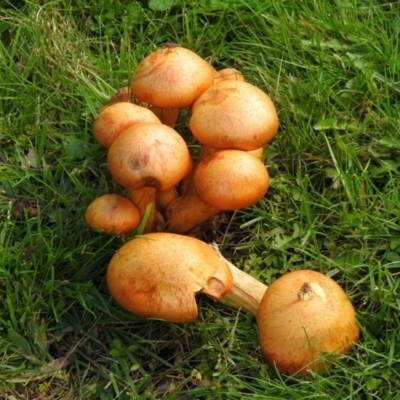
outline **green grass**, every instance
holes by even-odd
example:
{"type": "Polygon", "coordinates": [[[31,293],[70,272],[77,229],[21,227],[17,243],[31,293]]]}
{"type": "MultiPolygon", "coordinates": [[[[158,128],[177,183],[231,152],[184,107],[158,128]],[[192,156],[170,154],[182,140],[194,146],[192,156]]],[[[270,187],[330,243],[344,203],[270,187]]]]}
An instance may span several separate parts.
{"type": "Polygon", "coordinates": [[[177,1],[175,6],[158,12],[152,2],[67,0],[47,2],[36,1],[0,2],[0,301],[0,391],[2,398],[17,399],[307,399],[395,399],[400,385],[400,279],[400,54],[399,50],[400,10],[398,2],[343,0],[314,2],[237,0],[177,1]],[[265,161],[273,181],[265,200],[237,214],[223,232],[221,246],[223,253],[241,267],[267,284],[288,271],[301,268],[316,269],[334,278],[347,291],[356,308],[362,336],[352,353],[325,374],[299,380],[280,375],[263,361],[259,349],[255,322],[251,316],[199,298],[200,316],[195,323],[179,325],[137,318],[118,307],[110,298],[104,279],[109,258],[121,245],[121,239],[88,230],[83,217],[86,206],[99,194],[121,190],[111,180],[105,164],[105,151],[93,140],[90,128],[97,111],[117,88],[127,84],[131,70],[144,56],[164,42],[176,42],[195,51],[218,68],[230,66],[241,69],[247,80],[269,93],[278,108],[281,124],[279,133],[266,150],[265,161]]]}

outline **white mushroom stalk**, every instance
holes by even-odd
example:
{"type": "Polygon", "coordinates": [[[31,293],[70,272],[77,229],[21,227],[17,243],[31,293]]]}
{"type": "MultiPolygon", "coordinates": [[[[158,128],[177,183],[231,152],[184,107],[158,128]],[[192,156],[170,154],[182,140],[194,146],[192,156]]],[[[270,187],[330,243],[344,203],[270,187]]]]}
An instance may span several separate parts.
{"type": "Polygon", "coordinates": [[[216,251],[219,256],[228,266],[232,274],[233,278],[232,286],[230,290],[221,300],[225,305],[236,309],[240,309],[244,311],[249,312],[255,317],[256,317],[260,302],[268,287],[264,284],[238,268],[224,257],[221,253],[217,244],[213,243],[209,245],[216,251]]]}

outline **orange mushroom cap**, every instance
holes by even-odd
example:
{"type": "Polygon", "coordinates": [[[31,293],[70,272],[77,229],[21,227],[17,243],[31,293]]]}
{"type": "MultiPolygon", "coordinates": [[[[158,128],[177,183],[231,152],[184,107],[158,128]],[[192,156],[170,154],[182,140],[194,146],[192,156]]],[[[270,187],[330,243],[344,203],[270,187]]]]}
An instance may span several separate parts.
{"type": "Polygon", "coordinates": [[[246,152],[238,150],[222,150],[213,153],[201,160],[196,167],[193,178],[193,185],[198,196],[206,203],[221,210],[233,210],[243,208],[252,205],[263,197],[269,188],[269,174],[264,164],[257,158],[246,152]]]}
{"type": "Polygon", "coordinates": [[[210,154],[198,163],[193,174],[192,183],[184,195],[172,201],[166,209],[167,228],[169,232],[186,233],[205,220],[223,210],[234,210],[246,207],[255,203],[263,197],[269,188],[269,175],[267,169],[261,161],[247,152],[239,150],[220,150],[210,154]]]}
{"type": "Polygon", "coordinates": [[[229,67],[214,72],[214,83],[216,84],[226,80],[234,80],[245,81],[243,74],[239,71],[233,68],[229,67]]]}
{"type": "Polygon", "coordinates": [[[343,354],[350,351],[352,343],[357,341],[359,336],[359,329],[355,316],[355,310],[348,297],[341,287],[332,279],[318,272],[309,270],[299,270],[284,275],[272,283],[266,291],[260,303],[257,313],[257,323],[262,354],[268,363],[274,366],[282,373],[295,374],[306,374],[312,371],[321,371],[327,365],[320,356],[323,353],[343,354]]]}
{"type": "Polygon", "coordinates": [[[140,219],[140,214],[138,209],[132,202],[120,195],[116,194],[106,194],[93,200],[87,208],[85,214],[86,223],[93,229],[102,229],[107,233],[123,234],[134,229],[139,225],[140,219]]]}
{"type": "Polygon", "coordinates": [[[191,170],[193,163],[187,146],[184,140],[174,129],[162,124],[141,123],[127,129],[113,142],[108,151],[107,162],[110,171],[115,180],[125,187],[131,189],[138,189],[145,186],[150,186],[162,191],[169,189],[179,183],[191,170]]]}
{"type": "Polygon", "coordinates": [[[139,100],[158,107],[179,108],[188,107],[208,88],[213,85],[214,80],[212,71],[208,63],[195,53],[188,49],[181,47],[172,47],[170,48],[162,48],[150,54],[142,60],[133,72],[130,85],[132,95],[139,100]]]}
{"type": "Polygon", "coordinates": [[[192,114],[190,120],[190,128],[194,136],[204,145],[217,149],[230,149],[253,150],[261,147],[273,139],[278,129],[279,121],[275,107],[269,96],[260,89],[249,83],[237,80],[225,80],[207,89],[196,101],[192,107],[192,114]]]}
{"type": "Polygon", "coordinates": [[[102,109],[93,123],[93,134],[96,140],[102,145],[107,148],[109,148],[114,140],[126,129],[136,124],[145,122],[150,123],[161,123],[154,113],[148,109],[128,102],[117,102],[102,109]]]}
{"type": "Polygon", "coordinates": [[[123,307],[138,316],[158,318],[173,322],[188,322],[196,319],[198,312],[195,294],[203,293],[215,300],[219,299],[230,290],[232,283],[232,273],[227,265],[210,246],[199,240],[191,237],[167,233],[151,233],[141,237],[137,237],[124,244],[111,259],[107,272],[107,283],[112,296],[123,307]]]}

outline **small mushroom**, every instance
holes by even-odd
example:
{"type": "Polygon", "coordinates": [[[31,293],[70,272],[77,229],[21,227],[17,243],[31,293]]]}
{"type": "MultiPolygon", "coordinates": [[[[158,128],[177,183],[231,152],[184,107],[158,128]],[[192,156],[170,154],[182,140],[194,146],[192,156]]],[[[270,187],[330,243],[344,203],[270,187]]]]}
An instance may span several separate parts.
{"type": "Polygon", "coordinates": [[[206,295],[214,300],[218,300],[231,289],[232,281],[232,275],[228,266],[219,256],[215,250],[200,240],[186,236],[160,232],[147,234],[133,239],[123,245],[112,258],[107,269],[107,282],[111,295],[122,307],[139,316],[156,318],[173,322],[189,322],[197,319],[198,311],[195,295],[200,293],[206,295]]]}
{"type": "Polygon", "coordinates": [[[193,177],[192,185],[185,194],[172,201],[167,208],[166,212],[167,228],[168,232],[186,233],[205,220],[223,210],[234,210],[246,207],[255,203],[265,195],[269,187],[269,176],[266,168],[260,160],[244,151],[236,150],[222,150],[213,153],[201,160],[196,167],[193,177]]]}
{"type": "Polygon", "coordinates": [[[280,125],[275,107],[269,96],[261,90],[248,82],[236,80],[225,80],[207,89],[196,101],[192,107],[192,114],[190,120],[190,129],[194,136],[204,145],[217,149],[229,149],[252,150],[262,147],[274,137],[280,125]]]}
{"type": "Polygon", "coordinates": [[[147,233],[161,231],[165,231],[165,220],[163,216],[157,207],[156,200],[158,191],[152,187],[146,186],[141,188],[129,191],[128,196],[134,205],[138,208],[142,222],[147,216],[147,219],[145,225],[142,232],[147,233]]]}
{"type": "Polygon", "coordinates": [[[130,102],[130,94],[128,85],[117,89],[116,91],[110,99],[110,100],[104,107],[120,102],[130,102]]]}
{"type": "Polygon", "coordinates": [[[239,71],[234,68],[228,67],[214,72],[214,84],[227,80],[236,80],[243,81],[245,80],[243,74],[239,71]]]}
{"type": "Polygon", "coordinates": [[[138,189],[129,191],[129,197],[139,210],[142,220],[148,212],[148,215],[146,225],[144,226],[143,233],[157,232],[161,232],[165,231],[165,226],[166,224],[164,216],[165,210],[168,204],[174,199],[178,197],[178,192],[175,186],[164,191],[155,190],[153,187],[145,187],[138,189]],[[150,203],[150,210],[147,209],[150,203]]]}
{"type": "Polygon", "coordinates": [[[131,230],[135,229],[139,225],[140,219],[140,214],[138,209],[132,202],[120,195],[116,194],[106,194],[97,198],[90,203],[85,212],[85,218],[88,225],[94,229],[101,229],[106,233],[124,234],[131,230]]]}
{"type": "MultiPolygon", "coordinates": [[[[191,171],[182,181],[180,185],[180,193],[183,195],[189,190],[192,185],[193,178],[196,167],[200,162],[204,158],[213,153],[221,150],[214,149],[207,146],[203,146],[195,163],[191,171]]],[[[248,151],[248,153],[261,160],[263,156],[264,152],[264,148],[262,147],[257,149],[248,151]]]]}
{"type": "Polygon", "coordinates": [[[165,47],[153,52],[143,59],[135,69],[132,74],[130,86],[132,96],[136,99],[155,107],[154,111],[163,123],[173,127],[178,116],[180,109],[191,106],[198,97],[208,88],[213,85],[214,81],[212,69],[208,63],[195,53],[188,49],[177,46],[172,47],[165,47]]]}

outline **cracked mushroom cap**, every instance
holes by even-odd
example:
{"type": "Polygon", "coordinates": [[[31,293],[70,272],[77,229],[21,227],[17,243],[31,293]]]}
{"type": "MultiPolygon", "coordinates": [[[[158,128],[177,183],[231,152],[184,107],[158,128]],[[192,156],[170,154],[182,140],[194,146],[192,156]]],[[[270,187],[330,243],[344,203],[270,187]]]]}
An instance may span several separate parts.
{"type": "Polygon", "coordinates": [[[351,349],[352,344],[359,339],[359,328],[356,320],[354,307],[344,290],[332,279],[318,272],[310,270],[298,270],[283,275],[271,284],[266,291],[260,303],[257,313],[257,322],[261,350],[264,357],[269,364],[276,367],[282,374],[307,374],[313,371],[320,371],[329,365],[329,360],[323,360],[323,353],[338,355],[348,353],[351,349]]]}
{"type": "Polygon", "coordinates": [[[135,238],[124,244],[111,259],[107,272],[107,282],[109,290],[116,301],[127,310],[139,316],[157,318],[172,322],[188,322],[193,321],[197,318],[198,312],[195,294],[202,293],[217,301],[230,290],[232,283],[232,275],[228,266],[209,245],[197,239],[186,236],[168,233],[151,233],[140,237],[135,238]]]}

